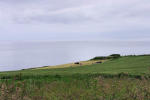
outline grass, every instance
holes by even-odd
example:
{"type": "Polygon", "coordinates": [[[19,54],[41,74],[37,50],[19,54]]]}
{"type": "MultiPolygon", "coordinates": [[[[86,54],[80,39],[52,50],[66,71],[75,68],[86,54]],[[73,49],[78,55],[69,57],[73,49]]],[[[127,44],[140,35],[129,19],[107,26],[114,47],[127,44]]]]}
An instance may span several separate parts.
{"type": "Polygon", "coordinates": [[[30,69],[18,71],[6,72],[1,72],[0,74],[1,76],[6,75],[4,76],[8,75],[12,76],[21,73],[24,75],[57,75],[64,75],[81,74],[118,74],[123,72],[126,73],[134,75],[149,75],[150,73],[150,56],[125,56],[127,57],[123,57],[116,59],[107,61],[103,63],[99,64],[85,65],[77,67],[58,68],[54,68],[52,69],[48,68],[40,69],[33,69],[35,70],[30,69]]]}
{"type": "Polygon", "coordinates": [[[48,66],[36,68],[34,69],[48,69],[61,68],[75,67],[76,67],[89,65],[93,65],[95,63],[99,61],[104,62],[107,60],[90,60],[86,61],[81,61],[80,64],[76,64],[72,63],[59,65],[53,66],[48,66]]]}
{"type": "Polygon", "coordinates": [[[40,79],[36,79],[16,80],[12,81],[8,80],[6,82],[6,80],[0,83],[0,100],[149,100],[150,98],[150,79],[146,79],[144,78],[140,79],[124,77],[120,78],[105,78],[100,76],[98,77],[86,77],[82,78],[83,76],[79,77],[53,77],[52,76],[53,80],[48,78],[40,79]]]}
{"type": "Polygon", "coordinates": [[[34,69],[28,69],[19,71],[3,72],[0,73],[0,100],[150,100],[150,55],[143,55],[139,56],[125,56],[115,59],[111,59],[100,64],[93,64],[93,60],[86,62],[82,65],[70,67],[70,65],[61,65],[54,68],[47,67],[34,69]]]}

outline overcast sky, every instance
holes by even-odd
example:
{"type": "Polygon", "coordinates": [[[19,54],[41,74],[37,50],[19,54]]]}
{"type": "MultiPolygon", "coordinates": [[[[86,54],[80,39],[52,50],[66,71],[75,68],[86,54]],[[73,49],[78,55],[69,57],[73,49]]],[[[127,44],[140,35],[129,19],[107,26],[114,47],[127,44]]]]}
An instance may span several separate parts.
{"type": "Polygon", "coordinates": [[[0,0],[0,40],[3,41],[31,41],[31,40],[35,41],[39,41],[72,40],[97,40],[101,41],[106,40],[104,41],[113,40],[135,40],[137,41],[150,40],[150,0],[0,0]]]}

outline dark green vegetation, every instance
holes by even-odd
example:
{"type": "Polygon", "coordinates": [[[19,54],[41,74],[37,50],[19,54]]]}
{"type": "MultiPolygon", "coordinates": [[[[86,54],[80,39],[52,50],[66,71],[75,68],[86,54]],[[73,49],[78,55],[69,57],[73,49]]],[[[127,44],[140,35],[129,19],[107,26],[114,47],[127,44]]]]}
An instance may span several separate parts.
{"type": "Polygon", "coordinates": [[[92,60],[101,60],[114,59],[121,57],[121,55],[119,54],[113,54],[109,56],[98,56],[91,59],[92,60]]]}
{"type": "Polygon", "coordinates": [[[96,64],[85,66],[75,67],[56,69],[49,69],[29,70],[31,69],[26,70],[9,72],[4,72],[0,73],[0,100],[150,100],[150,55],[143,55],[141,56],[131,56],[117,57],[117,59],[111,59],[105,62],[100,64],[96,64]]]}

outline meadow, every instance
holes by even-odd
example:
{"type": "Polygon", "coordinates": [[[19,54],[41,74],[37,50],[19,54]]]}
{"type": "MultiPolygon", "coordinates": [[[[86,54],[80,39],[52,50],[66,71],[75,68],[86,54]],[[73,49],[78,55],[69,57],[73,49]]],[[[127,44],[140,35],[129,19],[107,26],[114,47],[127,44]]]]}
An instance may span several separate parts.
{"type": "Polygon", "coordinates": [[[113,59],[109,59],[99,64],[95,63],[73,67],[74,66],[69,66],[65,68],[59,67],[53,68],[45,67],[47,68],[28,69],[18,71],[2,72],[0,74],[0,100],[150,100],[150,55],[144,55],[134,56],[124,56],[117,58],[113,59]]]}

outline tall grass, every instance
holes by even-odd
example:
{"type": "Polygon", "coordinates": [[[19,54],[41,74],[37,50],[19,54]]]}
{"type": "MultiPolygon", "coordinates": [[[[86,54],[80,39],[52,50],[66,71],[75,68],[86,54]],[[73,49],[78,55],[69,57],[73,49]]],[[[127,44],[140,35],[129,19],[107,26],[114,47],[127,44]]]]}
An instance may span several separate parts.
{"type": "Polygon", "coordinates": [[[39,78],[32,77],[27,79],[23,78],[2,79],[0,82],[0,100],[149,100],[150,98],[150,78],[145,76],[146,77],[142,76],[139,78],[121,75],[119,78],[119,75],[114,76],[100,75],[79,75],[75,74],[77,75],[67,76],[63,76],[59,75],[43,77],[39,78]]]}

